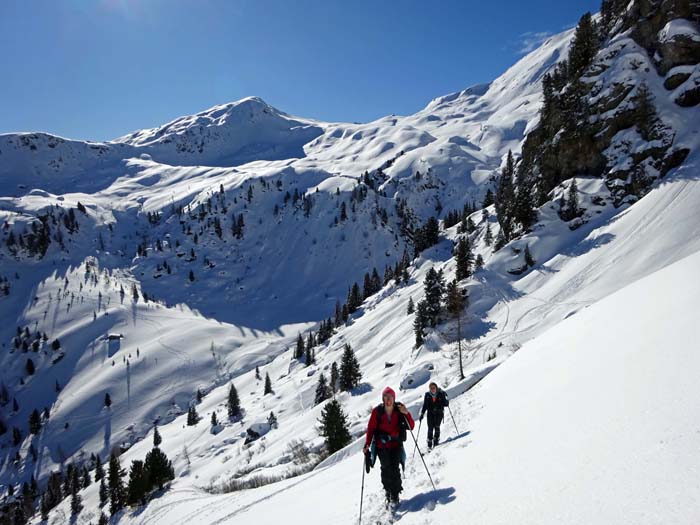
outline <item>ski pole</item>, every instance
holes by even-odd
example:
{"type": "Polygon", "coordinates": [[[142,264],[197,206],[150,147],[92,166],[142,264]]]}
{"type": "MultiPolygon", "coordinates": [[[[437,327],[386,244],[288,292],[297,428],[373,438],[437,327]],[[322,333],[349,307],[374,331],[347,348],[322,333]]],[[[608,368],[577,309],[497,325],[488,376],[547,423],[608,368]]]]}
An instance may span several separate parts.
{"type": "Polygon", "coordinates": [[[457,426],[453,416],[450,408],[448,404],[448,407],[447,407],[451,417],[457,433],[457,437],[458,435],[459,437],[460,433],[457,426]]]}
{"type": "Polygon", "coordinates": [[[361,525],[362,510],[363,504],[364,481],[365,477],[365,455],[363,452],[363,463],[362,474],[361,495],[360,508],[358,521],[358,525],[361,525]]]}
{"type": "MultiPolygon", "coordinates": [[[[419,436],[422,423],[422,417],[419,421],[419,428],[417,434],[418,438],[419,436]]],[[[411,459],[413,460],[415,456],[415,454],[417,447],[417,442],[415,448],[414,446],[414,451],[411,459]]]]}
{"type": "Polygon", "coordinates": [[[437,490],[431,476],[426,463],[425,462],[424,457],[419,447],[416,439],[411,429],[407,419],[405,415],[403,415],[411,435],[415,443],[416,449],[417,449],[423,463],[432,486],[435,491],[437,490]]]}

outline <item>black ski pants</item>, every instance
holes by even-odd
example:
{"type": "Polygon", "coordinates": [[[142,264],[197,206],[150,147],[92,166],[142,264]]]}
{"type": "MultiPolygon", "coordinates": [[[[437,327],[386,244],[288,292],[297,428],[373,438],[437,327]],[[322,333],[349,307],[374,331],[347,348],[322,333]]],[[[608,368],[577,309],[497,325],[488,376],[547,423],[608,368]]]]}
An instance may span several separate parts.
{"type": "Polygon", "coordinates": [[[402,490],[402,483],[401,479],[400,466],[402,455],[402,446],[394,448],[379,448],[377,452],[381,467],[381,480],[384,488],[390,498],[397,499],[399,494],[402,490]]]}
{"type": "Polygon", "coordinates": [[[444,413],[437,411],[428,411],[427,414],[428,434],[427,437],[428,441],[439,440],[440,436],[440,426],[443,419],[444,413]]]}

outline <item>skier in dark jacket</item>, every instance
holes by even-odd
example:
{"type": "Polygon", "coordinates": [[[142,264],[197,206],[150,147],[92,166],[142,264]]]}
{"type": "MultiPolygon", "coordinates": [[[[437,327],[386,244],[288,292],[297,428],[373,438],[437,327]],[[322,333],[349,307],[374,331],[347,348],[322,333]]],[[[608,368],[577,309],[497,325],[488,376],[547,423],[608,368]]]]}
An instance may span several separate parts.
{"type": "Polygon", "coordinates": [[[429,391],[424,395],[424,400],[419,419],[422,421],[424,415],[427,411],[427,422],[428,426],[427,445],[429,449],[439,444],[440,436],[440,426],[444,416],[444,408],[449,405],[446,392],[438,388],[435,382],[429,383],[429,391]]]}
{"type": "Polygon", "coordinates": [[[368,455],[373,439],[380,462],[381,468],[381,480],[386,493],[387,502],[396,505],[399,501],[399,494],[402,490],[400,466],[403,460],[403,442],[406,437],[406,428],[414,429],[415,424],[413,418],[404,405],[395,401],[395,391],[387,386],[382,393],[383,403],[372,410],[367,429],[365,446],[363,452],[368,455]]]}

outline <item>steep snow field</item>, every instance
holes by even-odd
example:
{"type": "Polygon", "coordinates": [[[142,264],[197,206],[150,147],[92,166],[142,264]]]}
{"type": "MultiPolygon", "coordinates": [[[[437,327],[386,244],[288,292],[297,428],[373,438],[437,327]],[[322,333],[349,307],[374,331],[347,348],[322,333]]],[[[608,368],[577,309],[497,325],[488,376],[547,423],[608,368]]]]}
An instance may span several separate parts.
{"type": "MultiPolygon", "coordinates": [[[[444,444],[426,457],[438,490],[433,492],[417,455],[408,465],[400,514],[402,523],[533,523],[607,523],[688,524],[700,519],[700,498],[694,489],[700,476],[698,414],[700,409],[696,372],[700,364],[694,345],[700,333],[695,317],[700,289],[697,271],[700,266],[700,237],[695,230],[694,244],[665,252],[668,265],[649,266],[634,282],[625,286],[625,268],[635,252],[626,252],[626,244],[612,239],[606,246],[607,253],[598,253],[597,262],[627,253],[621,264],[608,270],[621,286],[610,286],[605,297],[584,308],[522,345],[516,353],[467,394],[455,397],[451,407],[461,434],[457,433],[450,419],[444,421],[444,444]]],[[[145,524],[186,523],[277,523],[292,516],[303,517],[303,523],[354,523],[358,516],[362,461],[359,440],[312,473],[255,490],[216,496],[206,495],[185,480],[175,482],[173,489],[150,504],[146,511],[124,516],[123,523],[145,524]]],[[[677,178],[644,199],[660,206],[675,186],[676,198],[700,200],[698,182],[677,178]]],[[[382,512],[379,477],[376,469],[366,478],[365,523],[386,519],[382,512]]],[[[641,206],[598,231],[624,232],[626,220],[651,231],[665,221],[645,220],[646,210],[641,206]]],[[[376,390],[349,406],[365,406],[363,424],[384,383],[396,385],[396,373],[383,377],[379,367],[368,371],[376,390]]],[[[558,270],[574,283],[580,268],[574,261],[558,270]]],[[[403,391],[399,396],[416,410],[420,391],[403,391]]],[[[668,237],[681,238],[698,225],[680,222],[682,227],[668,237]]],[[[362,363],[376,346],[365,340],[359,347],[362,363]]],[[[525,297],[510,304],[511,313],[529,301],[525,297]]],[[[390,338],[394,327],[388,323],[383,333],[390,338]]],[[[217,469],[218,461],[212,459],[205,469],[217,469]]],[[[463,389],[452,380],[453,396],[463,389]]],[[[304,410],[297,416],[313,423],[304,410]]],[[[387,360],[399,352],[386,349],[387,360]]],[[[175,436],[164,435],[166,445],[175,436]]],[[[345,406],[352,401],[341,395],[345,406]]]]}

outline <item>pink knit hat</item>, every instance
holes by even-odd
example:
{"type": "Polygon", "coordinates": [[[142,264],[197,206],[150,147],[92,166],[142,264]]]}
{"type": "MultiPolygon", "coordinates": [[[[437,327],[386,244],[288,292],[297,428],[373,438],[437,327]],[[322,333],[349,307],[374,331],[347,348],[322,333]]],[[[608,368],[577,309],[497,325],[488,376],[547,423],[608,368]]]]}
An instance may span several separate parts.
{"type": "Polygon", "coordinates": [[[395,399],[396,397],[395,392],[391,387],[387,386],[383,391],[382,393],[382,397],[386,396],[384,395],[389,395],[395,399]]]}

